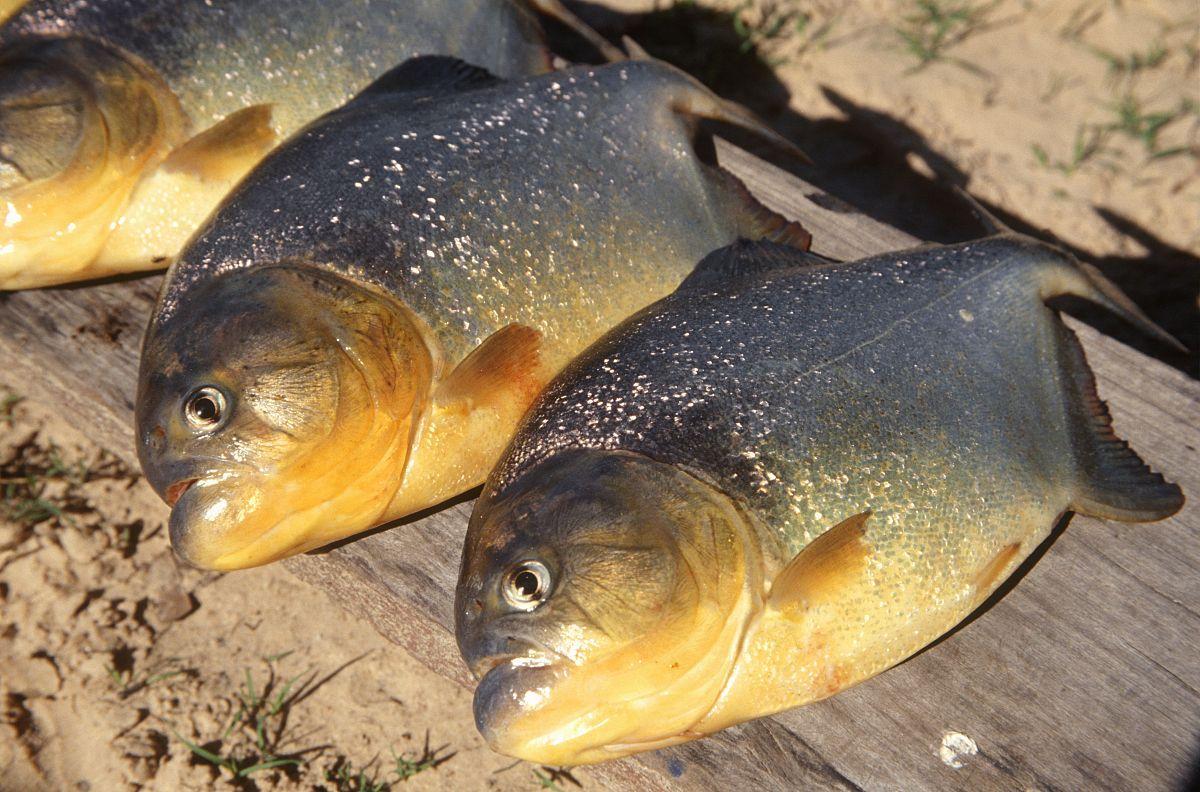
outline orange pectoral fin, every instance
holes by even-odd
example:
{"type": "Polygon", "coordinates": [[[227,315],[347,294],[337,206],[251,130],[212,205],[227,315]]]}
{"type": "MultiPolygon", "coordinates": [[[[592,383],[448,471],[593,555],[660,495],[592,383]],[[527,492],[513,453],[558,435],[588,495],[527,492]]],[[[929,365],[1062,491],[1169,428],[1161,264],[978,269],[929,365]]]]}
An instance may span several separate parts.
{"type": "Polygon", "coordinates": [[[773,581],[768,602],[768,606],[785,614],[805,610],[837,596],[838,591],[863,574],[872,549],[865,539],[866,523],[872,512],[868,510],[847,518],[814,540],[792,559],[773,581]]]}
{"type": "Polygon", "coordinates": [[[437,405],[451,410],[460,404],[465,411],[488,405],[500,408],[517,408],[522,412],[545,385],[547,374],[542,370],[540,350],[542,335],[538,330],[524,325],[509,324],[486,339],[461,362],[438,387],[434,396],[437,405]]]}
{"type": "Polygon", "coordinates": [[[165,170],[193,175],[205,181],[222,181],[236,179],[261,159],[276,143],[276,135],[271,126],[271,105],[254,105],[230,114],[214,125],[194,136],[172,152],[162,166],[165,170]]]}

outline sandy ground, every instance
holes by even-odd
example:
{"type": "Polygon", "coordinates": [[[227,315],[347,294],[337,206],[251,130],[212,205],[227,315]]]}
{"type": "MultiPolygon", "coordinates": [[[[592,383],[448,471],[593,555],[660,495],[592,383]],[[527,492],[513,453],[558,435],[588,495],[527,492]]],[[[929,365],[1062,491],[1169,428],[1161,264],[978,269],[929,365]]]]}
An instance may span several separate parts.
{"type": "MultiPolygon", "coordinates": [[[[80,428],[46,404],[0,403],[0,790],[251,789],[571,789],[572,780],[491,754],[472,728],[469,693],[424,668],[278,566],[221,576],[181,568],[173,560],[164,531],[165,508],[139,478],[81,438],[80,428]]],[[[573,5],[612,38],[629,33],[654,54],[687,67],[722,93],[748,104],[807,149],[816,164],[795,169],[815,185],[923,238],[949,242],[979,233],[978,224],[949,186],[966,186],[1017,228],[1060,240],[1116,278],[1159,321],[1195,349],[1200,345],[1200,37],[1200,6],[1193,0],[892,0],[780,2],[761,0],[610,0],[573,5]]],[[[1177,356],[1125,333],[1122,338],[1196,375],[1196,356],[1177,356]]]]}
{"type": "Polygon", "coordinates": [[[219,576],[179,566],[171,553],[164,528],[167,510],[141,478],[83,439],[77,430],[42,404],[7,402],[13,391],[0,384],[0,704],[0,790],[179,790],[242,789],[354,791],[404,789],[537,790],[552,772],[493,754],[478,736],[471,721],[471,693],[422,666],[311,587],[276,566],[219,576]],[[280,759],[279,766],[247,770],[280,759]]]}

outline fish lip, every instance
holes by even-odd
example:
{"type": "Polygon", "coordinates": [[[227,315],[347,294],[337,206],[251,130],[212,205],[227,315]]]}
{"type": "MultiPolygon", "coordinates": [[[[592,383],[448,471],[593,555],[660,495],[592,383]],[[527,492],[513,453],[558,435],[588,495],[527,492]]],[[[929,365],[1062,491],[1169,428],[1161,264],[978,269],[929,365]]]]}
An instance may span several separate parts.
{"type": "Polygon", "coordinates": [[[164,499],[169,507],[174,508],[182,496],[195,484],[200,480],[199,476],[190,478],[178,480],[167,487],[164,493],[164,499]]]}
{"type": "Polygon", "coordinates": [[[516,644],[513,650],[484,655],[471,659],[469,664],[471,672],[477,679],[481,680],[490,673],[500,667],[523,668],[542,668],[552,666],[557,662],[567,660],[563,655],[530,639],[507,636],[508,645],[516,644]]]}

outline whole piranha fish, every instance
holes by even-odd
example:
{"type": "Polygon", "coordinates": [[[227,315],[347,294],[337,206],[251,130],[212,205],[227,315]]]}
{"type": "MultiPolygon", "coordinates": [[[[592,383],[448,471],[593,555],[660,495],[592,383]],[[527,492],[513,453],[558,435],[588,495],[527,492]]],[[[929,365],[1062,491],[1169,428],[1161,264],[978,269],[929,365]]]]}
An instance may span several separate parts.
{"type": "Polygon", "coordinates": [[[149,481],[172,507],[169,532],[177,553],[195,565],[223,570],[251,566],[314,548],[440,503],[483,482],[534,395],[572,356],[620,320],[678,286],[701,255],[742,235],[807,242],[807,233],[757,204],[734,177],[702,160],[693,149],[698,115],[723,119],[773,136],[744,110],[719,99],[683,73],[654,62],[629,62],[505,82],[453,58],[426,57],[411,60],[280,148],[249,175],[171,267],[145,339],[137,405],[138,452],[149,481]]]}
{"type": "Polygon", "coordinates": [[[531,6],[571,23],[586,35],[590,33],[555,0],[350,0],[336,3],[299,0],[34,0],[24,5],[0,1],[0,17],[15,14],[0,30],[0,289],[29,288],[164,266],[242,175],[279,141],[315,117],[342,104],[390,67],[417,53],[464,55],[503,76],[519,76],[547,72],[550,60],[531,6]]]}
{"type": "Polygon", "coordinates": [[[1157,335],[1166,336],[1096,270],[1031,239],[1007,233],[973,243],[911,250],[838,265],[768,243],[739,243],[710,255],[675,293],[621,324],[572,363],[536,401],[476,504],[466,540],[455,612],[458,646],[480,681],[474,701],[476,724],[495,751],[553,765],[591,763],[690,740],[743,721],[827,697],[898,663],[942,635],[983,602],[1045,538],[1067,510],[1122,521],[1158,521],[1181,508],[1181,491],[1154,473],[1114,434],[1078,341],[1045,300],[1073,294],[1101,304],[1157,335]]]}

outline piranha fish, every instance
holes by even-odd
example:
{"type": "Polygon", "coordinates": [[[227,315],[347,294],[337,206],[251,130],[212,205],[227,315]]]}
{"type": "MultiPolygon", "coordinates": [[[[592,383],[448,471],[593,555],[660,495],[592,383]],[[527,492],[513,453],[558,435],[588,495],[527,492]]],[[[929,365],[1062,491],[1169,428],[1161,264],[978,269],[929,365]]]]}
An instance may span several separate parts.
{"type": "Polygon", "coordinates": [[[274,144],[321,114],[340,105],[390,67],[409,56],[426,53],[466,55],[504,77],[547,72],[550,60],[531,6],[566,21],[593,39],[597,38],[554,0],[349,0],[337,3],[300,0],[36,0],[26,3],[0,0],[0,21],[13,14],[0,30],[0,289],[29,288],[164,266],[229,190],[274,144]]]}
{"type": "Polygon", "coordinates": [[[246,178],[171,267],[144,343],[137,407],[138,452],[149,481],[172,507],[169,535],[179,556],[200,567],[231,569],[256,565],[311,549],[429,507],[481,484],[532,398],[569,358],[625,317],[677,287],[704,253],[745,235],[808,243],[804,230],[758,205],[734,177],[703,160],[693,148],[698,116],[716,117],[776,137],[748,114],[667,65],[640,60],[507,82],[452,58],[426,57],[411,60],[274,152],[246,178]]]}
{"type": "Polygon", "coordinates": [[[482,493],[470,521],[457,591],[456,630],[461,653],[480,680],[473,703],[477,725],[493,750],[553,766],[591,763],[687,741],[744,721],[824,698],[894,666],[946,632],[982,603],[1045,538],[1067,510],[1121,522],[1162,520],[1182,507],[1181,491],[1148,468],[1113,431],[1079,342],[1045,300],[1060,295],[1083,296],[1166,340],[1170,339],[1095,269],[1031,239],[1007,233],[967,244],[910,250],[839,265],[768,243],[742,242],[709,255],[675,293],[621,324],[574,361],[537,399],[482,493]]]}

